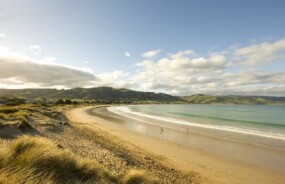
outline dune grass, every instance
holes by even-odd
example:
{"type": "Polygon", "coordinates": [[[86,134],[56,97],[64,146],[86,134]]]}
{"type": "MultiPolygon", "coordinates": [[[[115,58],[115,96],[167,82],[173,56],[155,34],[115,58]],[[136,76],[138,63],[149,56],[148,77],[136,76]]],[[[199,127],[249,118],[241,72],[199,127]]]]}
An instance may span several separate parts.
{"type": "Polygon", "coordinates": [[[48,107],[37,104],[21,104],[23,105],[11,106],[0,106],[0,138],[14,138],[27,133],[32,134],[38,134],[44,130],[48,130],[53,131],[62,130],[62,125],[67,125],[65,117],[54,107],[48,107]]]}
{"type": "Polygon", "coordinates": [[[67,150],[62,149],[55,144],[46,139],[24,136],[17,140],[12,143],[8,148],[1,153],[1,160],[0,164],[1,168],[5,168],[11,173],[16,172],[13,176],[18,173],[24,176],[19,178],[30,180],[33,179],[37,180],[49,176],[50,183],[87,183],[93,181],[97,181],[93,183],[109,183],[116,178],[104,169],[96,162],[81,158],[76,156],[67,150]]]}
{"type": "Polygon", "coordinates": [[[21,120],[25,119],[31,115],[37,113],[53,116],[51,115],[57,112],[51,108],[47,108],[40,105],[34,104],[21,104],[23,105],[11,106],[0,106],[0,119],[9,120],[21,120]]]}
{"type": "Polygon", "coordinates": [[[93,160],[83,158],[78,156],[45,138],[27,136],[23,136],[11,142],[11,144],[0,152],[0,183],[5,183],[9,184],[16,183],[55,183],[53,184],[61,183],[107,183],[138,184],[145,184],[156,183],[158,182],[142,171],[131,171],[125,175],[115,176],[101,166],[100,166],[98,162],[93,160]]]}
{"type": "Polygon", "coordinates": [[[131,170],[125,174],[121,179],[121,183],[128,184],[146,184],[153,183],[151,184],[159,183],[159,181],[155,179],[155,178],[145,171],[141,170],[131,170]]]}
{"type": "Polygon", "coordinates": [[[89,159],[81,157],[76,152],[72,152],[60,145],[56,144],[52,140],[42,137],[50,132],[54,136],[55,132],[58,136],[63,129],[69,127],[64,115],[60,113],[60,110],[53,107],[48,107],[35,104],[24,104],[15,106],[0,106],[0,140],[6,140],[10,143],[5,144],[5,148],[0,147],[0,184],[5,184],[26,183],[30,184],[45,183],[57,184],[64,183],[74,183],[78,184],[82,183],[119,184],[148,184],[159,183],[154,178],[144,171],[140,170],[128,170],[116,175],[112,172],[113,170],[109,168],[107,169],[98,163],[96,159],[89,159]],[[60,130],[58,131],[48,131],[50,130],[60,130]]]}

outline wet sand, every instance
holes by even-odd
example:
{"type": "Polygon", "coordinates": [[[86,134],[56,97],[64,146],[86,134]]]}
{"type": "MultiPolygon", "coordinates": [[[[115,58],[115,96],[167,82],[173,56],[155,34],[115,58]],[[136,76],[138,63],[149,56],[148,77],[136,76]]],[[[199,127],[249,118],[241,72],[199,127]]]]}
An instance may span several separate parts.
{"type": "Polygon", "coordinates": [[[232,132],[189,126],[189,127],[181,126],[167,123],[161,120],[136,116],[124,116],[119,114],[114,116],[112,112],[110,113],[103,108],[101,109],[89,110],[88,113],[92,115],[92,110],[94,115],[99,116],[103,116],[113,119],[113,122],[124,122],[122,125],[126,128],[133,131],[167,140],[195,149],[202,150],[216,155],[247,164],[249,164],[255,167],[259,167],[283,174],[285,174],[285,148],[284,141],[272,139],[267,138],[267,139],[256,136],[240,134],[232,132]]]}
{"type": "Polygon", "coordinates": [[[73,120],[79,122],[88,124],[92,126],[100,128],[125,141],[136,145],[145,150],[162,157],[167,162],[177,168],[182,170],[198,172],[203,178],[202,183],[284,183],[285,179],[285,174],[281,164],[277,167],[278,163],[274,163],[280,159],[285,158],[283,151],[273,150],[267,149],[263,147],[255,147],[251,145],[199,135],[186,132],[182,135],[174,130],[166,128],[161,132],[161,127],[159,126],[143,123],[108,112],[105,108],[100,107],[95,109],[87,108],[72,109],[69,113],[73,120]],[[272,158],[266,156],[271,154],[272,158]],[[222,146],[226,149],[221,149],[222,146]],[[260,158],[255,160],[255,157],[260,158]]]}

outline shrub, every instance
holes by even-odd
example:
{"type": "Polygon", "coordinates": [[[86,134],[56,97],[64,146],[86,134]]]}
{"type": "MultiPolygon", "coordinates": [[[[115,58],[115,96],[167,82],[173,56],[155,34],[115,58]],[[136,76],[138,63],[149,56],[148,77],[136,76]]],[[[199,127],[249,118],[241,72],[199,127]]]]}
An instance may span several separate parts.
{"type": "Polygon", "coordinates": [[[22,97],[14,96],[5,96],[7,97],[3,97],[1,98],[5,101],[5,105],[14,106],[24,104],[26,103],[26,99],[22,97]]]}
{"type": "Polygon", "coordinates": [[[68,99],[66,99],[65,102],[65,104],[72,104],[72,101],[68,99]]]}
{"type": "Polygon", "coordinates": [[[64,104],[64,100],[62,99],[58,99],[56,102],[57,105],[64,104]]]}

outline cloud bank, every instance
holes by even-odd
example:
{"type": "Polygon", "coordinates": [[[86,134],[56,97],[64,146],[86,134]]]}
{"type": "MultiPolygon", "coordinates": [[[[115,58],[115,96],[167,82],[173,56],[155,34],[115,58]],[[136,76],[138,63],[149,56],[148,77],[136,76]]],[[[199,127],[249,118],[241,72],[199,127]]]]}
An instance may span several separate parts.
{"type": "MultiPolygon", "coordinates": [[[[46,57],[42,59],[34,59],[24,54],[24,52],[18,52],[12,51],[7,47],[0,47],[0,88],[64,88],[85,87],[94,86],[99,79],[92,74],[88,68],[80,67],[75,67],[63,65],[59,64],[55,62],[55,58],[51,57],[46,57]]],[[[31,50],[41,51],[40,46],[24,47],[24,51],[28,48],[33,49],[31,50]]]]}
{"type": "MultiPolygon", "coordinates": [[[[160,57],[157,56],[162,54],[161,50],[153,50],[141,54],[142,60],[136,63],[131,73],[119,70],[98,74],[94,74],[90,68],[82,67],[77,67],[59,64],[54,57],[44,57],[41,59],[34,59],[25,54],[28,51],[34,53],[39,57],[43,49],[38,45],[31,45],[24,48],[24,52],[16,52],[7,47],[0,47],[0,88],[63,88],[86,87],[110,86],[118,88],[128,88],[136,90],[162,92],[168,93],[174,95],[188,95],[200,93],[208,94],[223,95],[235,94],[238,95],[262,95],[285,96],[285,70],[284,66],[285,56],[285,38],[274,42],[255,43],[251,45],[240,47],[231,47],[221,52],[211,52],[205,55],[200,55],[193,50],[186,50],[160,57]]],[[[125,56],[131,56],[126,51],[125,56]]],[[[84,65],[89,62],[83,62],[84,65]]]]}
{"type": "Polygon", "coordinates": [[[222,95],[235,94],[244,95],[268,95],[285,96],[285,71],[282,67],[276,70],[268,70],[272,64],[284,63],[285,49],[285,38],[272,43],[266,42],[243,47],[235,47],[219,53],[210,53],[206,56],[200,56],[192,50],[179,51],[166,57],[161,58],[157,60],[143,60],[136,64],[138,71],[134,77],[134,81],[141,84],[139,89],[146,91],[153,91],[170,93],[176,95],[186,95],[200,93],[222,95]]]}
{"type": "Polygon", "coordinates": [[[12,58],[6,58],[0,57],[0,87],[11,88],[20,88],[33,87],[37,88],[40,87],[45,88],[49,87],[56,88],[70,88],[82,86],[88,86],[93,85],[94,81],[96,81],[96,77],[93,75],[84,71],[70,68],[58,65],[43,64],[28,60],[20,61],[16,59],[12,58]]]}
{"type": "MultiPolygon", "coordinates": [[[[31,45],[27,47],[22,47],[23,52],[19,51],[13,51],[8,47],[0,47],[0,88],[10,88],[14,89],[29,88],[52,88],[63,89],[79,87],[89,87],[110,86],[118,88],[132,88],[131,82],[123,81],[119,78],[128,76],[128,73],[118,70],[110,72],[99,74],[95,76],[90,68],[84,67],[77,67],[65,65],[57,63],[55,57],[45,57],[41,59],[36,59],[29,57],[26,53],[30,50],[34,55],[34,52],[39,53],[43,51],[39,45],[31,45]]],[[[88,61],[85,61],[81,64],[85,65],[88,64],[88,61]]]]}

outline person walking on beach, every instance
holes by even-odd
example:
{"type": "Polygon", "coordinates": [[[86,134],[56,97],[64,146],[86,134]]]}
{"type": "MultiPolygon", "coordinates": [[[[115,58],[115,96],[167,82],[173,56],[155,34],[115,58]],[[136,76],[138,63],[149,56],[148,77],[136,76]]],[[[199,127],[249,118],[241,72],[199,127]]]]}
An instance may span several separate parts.
{"type": "Polygon", "coordinates": [[[162,134],[164,130],[163,131],[163,127],[162,129],[161,127],[160,134],[162,134]]]}

